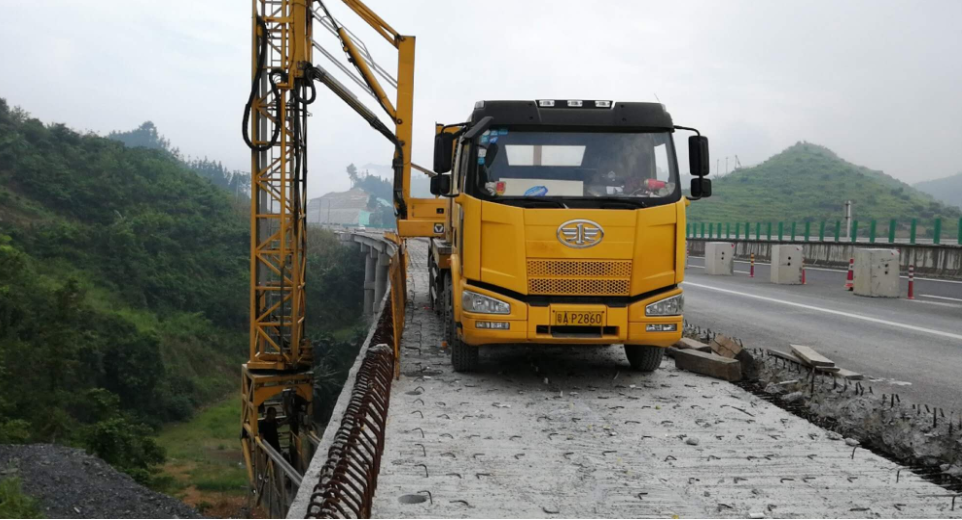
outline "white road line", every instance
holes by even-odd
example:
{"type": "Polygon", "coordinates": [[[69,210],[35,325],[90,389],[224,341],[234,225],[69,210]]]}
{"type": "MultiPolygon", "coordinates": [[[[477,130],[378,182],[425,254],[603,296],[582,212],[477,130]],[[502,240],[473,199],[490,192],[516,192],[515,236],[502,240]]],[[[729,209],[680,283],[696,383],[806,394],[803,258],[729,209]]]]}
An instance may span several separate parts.
{"type": "Polygon", "coordinates": [[[958,298],[934,295],[926,294],[921,294],[918,296],[923,297],[930,298],[947,300],[959,302],[962,302],[962,299],[958,298]]]}
{"type": "Polygon", "coordinates": [[[962,308],[962,305],[955,304],[942,302],[938,302],[921,300],[917,300],[907,300],[916,303],[920,303],[924,304],[940,306],[954,308],[962,308]]]}
{"type": "Polygon", "coordinates": [[[886,325],[893,327],[916,331],[950,338],[962,341],[962,335],[931,329],[916,326],[862,315],[803,304],[795,302],[773,298],[705,285],[686,281],[685,287],[691,286],[765,301],[787,305],[810,310],[886,325]]]}

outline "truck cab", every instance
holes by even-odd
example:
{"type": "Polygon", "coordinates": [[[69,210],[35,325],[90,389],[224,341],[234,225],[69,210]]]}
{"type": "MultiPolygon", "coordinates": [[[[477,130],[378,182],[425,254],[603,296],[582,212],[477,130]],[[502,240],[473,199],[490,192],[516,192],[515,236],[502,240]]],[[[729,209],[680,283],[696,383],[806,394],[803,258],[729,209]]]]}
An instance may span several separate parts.
{"type": "Polygon", "coordinates": [[[432,192],[450,199],[444,238],[432,239],[430,262],[433,301],[445,324],[445,339],[456,371],[472,371],[478,367],[478,348],[486,345],[549,344],[623,344],[631,367],[649,372],[659,366],[664,350],[681,338],[685,255],[685,215],[688,199],[709,196],[707,139],[699,135],[689,138],[689,160],[694,175],[689,196],[683,196],[674,143],[675,125],[662,104],[579,100],[479,101],[467,122],[437,127],[432,192]]]}

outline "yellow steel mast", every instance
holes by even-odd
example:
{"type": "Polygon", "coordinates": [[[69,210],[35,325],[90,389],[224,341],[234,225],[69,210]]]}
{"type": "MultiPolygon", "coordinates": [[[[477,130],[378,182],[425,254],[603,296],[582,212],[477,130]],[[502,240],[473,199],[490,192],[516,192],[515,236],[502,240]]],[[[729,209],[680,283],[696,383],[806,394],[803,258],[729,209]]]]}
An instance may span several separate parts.
{"type": "Polygon", "coordinates": [[[394,168],[394,201],[400,237],[444,235],[446,200],[410,198],[415,37],[401,35],[359,0],[343,0],[347,6],[399,51],[396,79],[375,63],[363,43],[331,16],[322,0],[252,0],[252,84],[243,122],[244,138],[251,150],[250,336],[249,358],[242,370],[242,440],[249,478],[259,503],[266,503],[272,516],[285,508],[291,484],[298,485],[311,456],[308,444],[312,394],[312,350],[305,334],[305,312],[307,132],[307,105],[315,100],[314,79],[328,87],[395,145],[394,168]],[[395,125],[393,132],[337,80],[312,62],[313,48],[334,60],[312,37],[315,19],[336,35],[358,75],[334,62],[373,97],[395,125]],[[292,428],[284,454],[267,443],[259,433],[267,405],[275,408],[292,428]],[[396,88],[397,95],[393,103],[374,75],[378,74],[396,88]]]}
{"type": "MultiPolygon", "coordinates": [[[[242,368],[242,442],[251,484],[265,482],[265,475],[279,471],[274,465],[284,465],[285,456],[263,442],[259,434],[259,422],[266,400],[276,400],[277,414],[291,424],[291,431],[303,434],[301,423],[309,416],[312,393],[311,369],[312,351],[304,333],[305,297],[306,156],[307,116],[305,95],[314,86],[304,79],[305,66],[311,62],[311,15],[308,8],[309,0],[253,0],[252,87],[244,122],[245,139],[251,149],[250,337],[248,362],[242,368]]],[[[302,435],[291,434],[287,445],[295,471],[301,472],[307,457],[302,435]]],[[[272,494],[272,489],[258,485],[258,501],[272,494]]]]}

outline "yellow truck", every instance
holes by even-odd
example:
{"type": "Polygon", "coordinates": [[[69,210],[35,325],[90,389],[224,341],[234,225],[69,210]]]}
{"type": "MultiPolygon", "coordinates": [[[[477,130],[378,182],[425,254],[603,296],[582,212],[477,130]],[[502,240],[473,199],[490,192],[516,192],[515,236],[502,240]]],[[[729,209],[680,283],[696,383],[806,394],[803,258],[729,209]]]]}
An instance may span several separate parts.
{"type": "Polygon", "coordinates": [[[478,101],[467,123],[437,125],[431,193],[449,198],[442,237],[431,239],[430,269],[432,302],[444,321],[446,341],[455,371],[477,370],[479,346],[521,344],[623,345],[631,368],[649,372],[659,367],[665,348],[680,339],[682,326],[686,207],[689,200],[710,196],[708,141],[693,128],[675,126],[663,105],[656,103],[548,99],[529,101],[478,101]],[[693,176],[687,197],[682,192],[673,136],[678,129],[695,132],[689,139],[689,162],[693,176]]]}

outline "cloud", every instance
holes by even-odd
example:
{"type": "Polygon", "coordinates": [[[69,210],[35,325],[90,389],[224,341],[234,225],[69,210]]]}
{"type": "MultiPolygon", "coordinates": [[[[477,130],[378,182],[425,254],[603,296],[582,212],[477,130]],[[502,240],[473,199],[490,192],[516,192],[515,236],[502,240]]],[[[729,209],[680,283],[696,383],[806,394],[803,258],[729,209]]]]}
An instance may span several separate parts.
{"type": "MultiPolygon", "coordinates": [[[[430,165],[434,122],[460,122],[479,99],[590,98],[664,102],[678,123],[698,127],[711,138],[713,158],[738,155],[744,164],[756,163],[801,139],[826,145],[850,161],[881,169],[909,183],[962,171],[962,95],[962,62],[953,55],[962,45],[962,3],[950,0],[919,3],[860,0],[845,2],[638,2],[512,1],[464,2],[371,0],[369,6],[403,34],[417,34],[414,161],[430,165]]],[[[0,75],[0,95],[43,119],[103,133],[132,128],[149,119],[187,155],[217,158],[232,168],[249,168],[249,154],[240,137],[241,112],[250,85],[250,4],[227,0],[103,0],[98,3],[34,0],[9,4],[0,22],[5,74],[0,75]]],[[[311,196],[347,187],[346,164],[389,163],[393,148],[331,94],[324,92],[310,109],[311,196]]],[[[383,66],[394,69],[395,51],[339,2],[328,1],[331,11],[363,38],[383,66]]],[[[316,34],[335,55],[341,54],[336,42],[319,27],[316,34]]]]}

